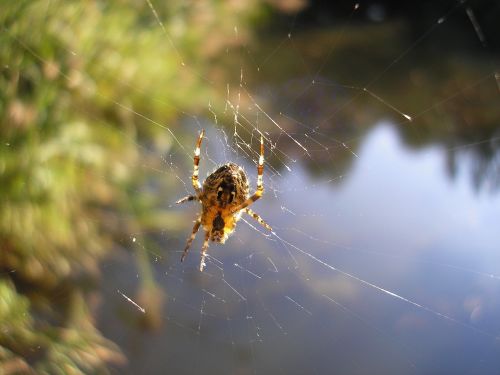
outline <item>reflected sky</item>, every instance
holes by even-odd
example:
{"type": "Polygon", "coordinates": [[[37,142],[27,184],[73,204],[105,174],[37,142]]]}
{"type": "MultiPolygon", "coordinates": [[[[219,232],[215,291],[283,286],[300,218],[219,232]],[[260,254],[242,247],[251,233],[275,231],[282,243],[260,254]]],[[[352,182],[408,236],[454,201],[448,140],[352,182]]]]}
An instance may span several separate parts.
{"type": "MultiPolygon", "coordinates": [[[[495,374],[500,365],[498,336],[500,332],[500,269],[497,226],[500,196],[474,190],[465,171],[450,180],[446,171],[446,150],[436,146],[414,151],[403,146],[393,124],[379,122],[367,135],[357,152],[358,156],[346,175],[314,180],[299,164],[281,178],[268,173],[264,182],[272,186],[254,207],[274,228],[279,237],[267,236],[243,222],[225,246],[211,245],[209,252],[212,257],[204,274],[197,272],[200,240],[196,240],[184,265],[177,260],[185,236],[164,238],[167,257],[155,264],[155,273],[164,297],[163,326],[158,332],[146,332],[133,324],[137,310],[116,293],[115,285],[125,291],[133,291],[137,281],[133,258],[106,263],[105,301],[101,309],[100,326],[104,333],[122,347],[130,362],[129,373],[159,373],[160,369],[168,369],[174,373],[264,373],[431,374],[472,373],[495,374]]],[[[205,158],[219,159],[221,135],[213,130],[207,137],[205,158]]],[[[186,218],[194,217],[197,207],[186,206],[186,218]]],[[[253,178],[254,165],[247,165],[246,169],[253,178]]],[[[207,159],[201,170],[211,169],[207,159]]],[[[186,224],[187,236],[192,218],[186,224]]]]}

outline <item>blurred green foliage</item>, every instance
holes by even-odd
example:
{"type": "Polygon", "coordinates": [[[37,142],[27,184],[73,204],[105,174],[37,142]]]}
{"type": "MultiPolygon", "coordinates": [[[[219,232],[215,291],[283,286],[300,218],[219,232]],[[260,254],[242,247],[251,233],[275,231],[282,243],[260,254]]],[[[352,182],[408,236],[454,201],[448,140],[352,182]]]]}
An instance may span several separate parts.
{"type": "MultiPolygon", "coordinates": [[[[250,26],[263,15],[259,0],[240,2],[199,1],[190,3],[178,1],[155,1],[153,12],[146,0],[100,1],[44,1],[1,2],[0,10],[0,222],[0,373],[35,373],[68,374],[105,372],[109,361],[122,363],[124,359],[115,345],[102,337],[94,327],[92,317],[93,302],[92,282],[98,275],[99,261],[117,245],[118,238],[153,227],[175,227],[175,218],[159,209],[162,197],[151,196],[139,188],[145,183],[144,168],[133,168],[144,163],[150,153],[139,151],[143,143],[165,153],[173,144],[166,126],[182,136],[182,129],[175,119],[183,112],[196,113],[209,102],[216,106],[224,92],[214,83],[226,73],[213,62],[226,48],[246,41],[250,36],[250,26]]],[[[138,259],[148,287],[154,289],[148,266],[147,255],[141,254],[138,259]]],[[[164,192],[175,181],[165,180],[164,192]]],[[[154,296],[153,291],[141,294],[154,296]]]]}

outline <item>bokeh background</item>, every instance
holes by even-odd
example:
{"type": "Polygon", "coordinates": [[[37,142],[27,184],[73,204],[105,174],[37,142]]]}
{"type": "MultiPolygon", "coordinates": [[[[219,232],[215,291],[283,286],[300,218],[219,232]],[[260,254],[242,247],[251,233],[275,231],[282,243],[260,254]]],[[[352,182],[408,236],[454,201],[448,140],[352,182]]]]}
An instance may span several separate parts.
{"type": "Polygon", "coordinates": [[[227,1],[39,1],[0,1],[0,373],[86,374],[91,373],[223,373],[496,374],[500,366],[500,260],[499,251],[500,123],[500,4],[494,0],[401,2],[395,1],[327,2],[271,0],[227,1]],[[197,271],[199,240],[194,243],[185,265],[178,260],[198,208],[172,204],[190,191],[193,142],[202,128],[208,130],[201,162],[202,176],[229,159],[243,165],[254,182],[259,132],[266,135],[265,195],[254,207],[276,230],[272,236],[243,223],[225,247],[211,246],[212,258],[204,275],[197,271]]]}

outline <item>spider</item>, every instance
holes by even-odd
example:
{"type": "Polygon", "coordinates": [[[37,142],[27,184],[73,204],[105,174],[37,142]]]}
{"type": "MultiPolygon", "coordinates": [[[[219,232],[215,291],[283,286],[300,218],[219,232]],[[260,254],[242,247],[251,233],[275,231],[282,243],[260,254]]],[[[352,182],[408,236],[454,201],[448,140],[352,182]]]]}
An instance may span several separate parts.
{"type": "Polygon", "coordinates": [[[201,203],[202,209],[196,220],[181,257],[182,263],[201,225],[206,233],[201,251],[201,258],[199,270],[202,271],[206,265],[205,261],[209,240],[223,244],[234,231],[243,211],[249,215],[271,232],[272,229],[258,214],[247,208],[260,198],[263,193],[264,146],[262,134],[260,138],[260,155],[257,170],[257,189],[253,195],[249,196],[249,188],[248,179],[243,169],[235,163],[227,163],[221,166],[207,177],[201,186],[198,176],[199,172],[200,149],[205,130],[201,130],[196,145],[194,153],[194,167],[192,177],[192,184],[196,194],[187,196],[177,201],[177,204],[195,200],[201,203]]]}

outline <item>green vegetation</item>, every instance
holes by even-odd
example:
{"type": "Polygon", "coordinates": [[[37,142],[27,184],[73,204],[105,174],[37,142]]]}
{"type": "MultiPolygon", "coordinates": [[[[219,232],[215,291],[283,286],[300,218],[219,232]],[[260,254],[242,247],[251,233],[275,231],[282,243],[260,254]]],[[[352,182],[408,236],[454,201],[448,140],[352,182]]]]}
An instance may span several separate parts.
{"type": "MultiPolygon", "coordinates": [[[[142,231],[160,228],[176,229],[175,217],[159,209],[163,198],[149,194],[143,188],[146,178],[144,169],[136,167],[147,162],[148,153],[140,151],[141,144],[165,153],[174,144],[167,127],[182,135],[182,128],[175,120],[182,112],[197,113],[210,102],[217,106],[221,89],[208,80],[220,78],[225,72],[212,63],[227,47],[243,42],[249,37],[248,27],[257,20],[260,3],[251,0],[243,5],[232,2],[203,1],[187,6],[180,2],[156,2],[154,6],[162,25],[156,19],[147,1],[131,1],[113,2],[45,1],[2,2],[0,11],[0,198],[0,373],[10,374],[31,372],[57,374],[106,373],[108,362],[123,363],[125,359],[114,344],[105,339],[94,327],[92,311],[96,306],[92,287],[99,273],[99,261],[117,247],[119,239],[142,231]],[[237,39],[233,29],[238,24],[237,39]]],[[[141,295],[154,296],[154,287],[147,253],[137,254],[144,284],[141,295]]],[[[174,182],[166,178],[162,190],[166,192],[174,182]]],[[[147,299],[142,302],[149,307],[147,299]]]]}

